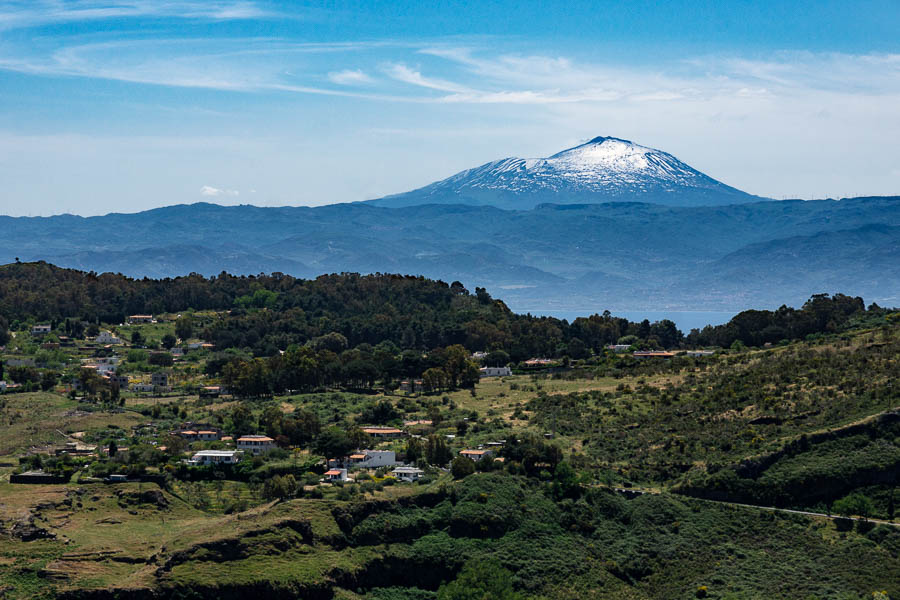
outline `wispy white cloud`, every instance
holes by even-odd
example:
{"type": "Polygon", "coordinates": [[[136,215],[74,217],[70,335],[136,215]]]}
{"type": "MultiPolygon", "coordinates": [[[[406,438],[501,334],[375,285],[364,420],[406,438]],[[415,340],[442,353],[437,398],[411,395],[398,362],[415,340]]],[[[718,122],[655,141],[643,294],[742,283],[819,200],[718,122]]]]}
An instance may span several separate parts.
{"type": "Polygon", "coordinates": [[[200,188],[200,194],[204,196],[210,197],[231,196],[239,196],[240,192],[237,190],[226,189],[222,189],[207,185],[205,185],[200,188]]]}
{"type": "Polygon", "coordinates": [[[385,65],[384,70],[387,75],[393,79],[411,85],[439,91],[465,94],[472,92],[472,88],[443,79],[423,76],[419,71],[411,68],[404,64],[397,63],[385,65]]]}
{"type": "Polygon", "coordinates": [[[363,71],[358,69],[353,70],[348,69],[337,71],[333,71],[328,74],[328,79],[333,83],[340,85],[367,85],[373,83],[373,79],[363,71]]]}
{"type": "Polygon", "coordinates": [[[123,0],[104,2],[93,0],[31,0],[13,1],[0,2],[0,29],[24,28],[55,24],[127,18],[154,17],[166,17],[182,19],[200,19],[223,20],[250,19],[276,16],[269,11],[250,1],[143,0],[123,0]]]}

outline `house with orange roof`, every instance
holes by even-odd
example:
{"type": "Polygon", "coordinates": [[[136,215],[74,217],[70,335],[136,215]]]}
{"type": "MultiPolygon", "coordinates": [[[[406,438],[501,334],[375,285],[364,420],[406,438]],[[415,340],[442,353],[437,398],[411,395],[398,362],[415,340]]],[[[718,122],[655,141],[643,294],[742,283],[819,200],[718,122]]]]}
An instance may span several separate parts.
{"type": "Polygon", "coordinates": [[[276,447],[275,440],[267,436],[261,435],[246,435],[238,438],[236,443],[237,449],[252,453],[258,455],[267,453],[276,447]]]}
{"type": "Polygon", "coordinates": [[[465,449],[461,450],[459,454],[464,457],[468,458],[476,462],[487,456],[493,456],[493,451],[489,449],[465,449]]]}

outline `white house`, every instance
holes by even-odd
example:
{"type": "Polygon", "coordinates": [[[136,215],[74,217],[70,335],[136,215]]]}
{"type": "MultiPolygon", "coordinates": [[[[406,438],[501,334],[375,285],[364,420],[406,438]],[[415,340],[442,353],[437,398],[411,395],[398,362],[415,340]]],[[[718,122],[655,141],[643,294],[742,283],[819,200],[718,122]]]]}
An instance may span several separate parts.
{"type": "Polygon", "coordinates": [[[95,339],[96,343],[105,345],[110,344],[115,345],[122,344],[122,340],[114,335],[109,331],[102,331],[95,339]]]}
{"type": "Polygon", "coordinates": [[[236,464],[242,459],[244,452],[239,450],[204,450],[195,453],[188,462],[190,464],[200,465],[219,464],[236,464]]]}
{"type": "Polygon", "coordinates": [[[323,477],[323,481],[329,482],[340,481],[348,481],[347,469],[343,468],[339,469],[334,468],[329,470],[325,472],[323,477]]]}
{"type": "Polygon", "coordinates": [[[366,468],[391,467],[397,465],[396,456],[395,451],[363,450],[348,457],[348,464],[355,467],[366,468]]]}
{"type": "Polygon", "coordinates": [[[508,366],[506,367],[483,367],[479,369],[481,378],[492,377],[501,377],[513,375],[511,370],[508,366]]]}
{"type": "Polygon", "coordinates": [[[609,345],[605,347],[610,350],[616,353],[623,353],[628,351],[631,347],[631,345],[625,344],[616,344],[612,345],[609,345]]]}
{"type": "Polygon", "coordinates": [[[692,357],[704,357],[713,355],[716,352],[712,350],[690,350],[685,352],[686,355],[692,357]]]}
{"type": "Polygon", "coordinates": [[[47,324],[39,324],[33,326],[31,331],[32,335],[43,335],[51,333],[51,325],[47,324]]]}
{"type": "Polygon", "coordinates": [[[239,437],[236,443],[238,449],[246,451],[256,455],[267,453],[276,447],[274,439],[263,435],[247,435],[239,437]]]}
{"type": "Polygon", "coordinates": [[[136,383],[131,386],[131,390],[135,392],[154,392],[154,387],[152,384],[144,383],[136,383]]]}
{"type": "Polygon", "coordinates": [[[420,479],[424,475],[424,471],[415,467],[406,466],[402,466],[394,469],[391,473],[393,477],[399,481],[414,482],[420,479]]]}
{"type": "Polygon", "coordinates": [[[4,380],[5,381],[0,381],[0,392],[5,392],[7,388],[8,385],[6,381],[4,380]]]}

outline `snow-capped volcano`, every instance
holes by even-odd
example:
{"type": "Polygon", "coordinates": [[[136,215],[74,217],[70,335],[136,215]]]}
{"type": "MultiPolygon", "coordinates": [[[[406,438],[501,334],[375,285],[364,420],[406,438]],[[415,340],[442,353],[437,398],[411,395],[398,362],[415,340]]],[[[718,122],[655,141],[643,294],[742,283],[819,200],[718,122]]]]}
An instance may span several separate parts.
{"type": "Polygon", "coordinates": [[[614,137],[596,137],[588,142],[545,158],[507,158],[487,163],[416,190],[371,201],[377,205],[397,207],[433,203],[491,205],[503,208],[528,209],[542,203],[572,204],[620,201],[645,202],[679,206],[720,205],[754,201],[762,199],[726,185],[692,168],[668,153],[614,137]]]}

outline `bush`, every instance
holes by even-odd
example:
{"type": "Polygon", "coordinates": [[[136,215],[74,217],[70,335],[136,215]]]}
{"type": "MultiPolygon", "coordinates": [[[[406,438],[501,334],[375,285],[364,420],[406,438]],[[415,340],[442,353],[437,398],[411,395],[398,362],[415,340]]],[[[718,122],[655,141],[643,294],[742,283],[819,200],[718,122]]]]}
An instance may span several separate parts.
{"type": "Polygon", "coordinates": [[[475,464],[470,459],[460,456],[454,459],[451,464],[451,473],[454,479],[462,479],[475,472],[475,464]]]}

